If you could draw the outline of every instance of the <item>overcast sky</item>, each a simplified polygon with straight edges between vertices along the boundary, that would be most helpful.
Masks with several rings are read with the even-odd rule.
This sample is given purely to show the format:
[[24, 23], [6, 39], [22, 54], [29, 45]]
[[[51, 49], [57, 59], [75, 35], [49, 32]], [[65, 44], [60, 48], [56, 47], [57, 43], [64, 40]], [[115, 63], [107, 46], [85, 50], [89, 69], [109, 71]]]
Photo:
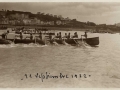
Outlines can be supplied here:
[[120, 2], [114, 3], [116, 2], [95, 2], [97, 3], [93, 2], [68, 2], [70, 3], [66, 2], [36, 2], [32, 3], [34, 2], [27, 3], [29, 2], [25, 3], [26, 2], [22, 3], [19, 2], [15, 3], [16, 2], [12, 3], [13, 2], [9, 3], [2, 3], [1, 1], [0, 6], [0, 10], [4, 9], [11, 10], [28, 11], [33, 13], [42, 12], [47, 14], [47, 13], [55, 15], [62, 15], [64, 17], [68, 17], [72, 19], [76, 18], [77, 20], [85, 22], [90, 21], [95, 22], [97, 24], [105, 23], [107, 24], [111, 24], [120, 23]]

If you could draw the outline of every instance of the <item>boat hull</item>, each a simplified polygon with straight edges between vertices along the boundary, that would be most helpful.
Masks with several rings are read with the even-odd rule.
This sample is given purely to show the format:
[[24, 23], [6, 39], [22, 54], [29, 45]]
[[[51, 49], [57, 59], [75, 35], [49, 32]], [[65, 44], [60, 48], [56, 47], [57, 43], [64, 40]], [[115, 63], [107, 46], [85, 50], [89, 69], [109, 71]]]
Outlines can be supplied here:
[[99, 44], [99, 37], [95, 37], [93, 38], [88, 38], [85, 40], [87, 44], [91, 45], [92, 46], [100, 45]]
[[36, 43], [40, 44], [45, 45], [45, 42], [41, 40], [35, 40], [37, 41], [33, 40], [23, 40], [17, 39], [13, 42], [16, 44], [21, 43], [27, 44], [32, 43]]
[[94, 46], [99, 45], [99, 37], [92, 37], [94, 38], [81, 39], [63, 39], [65, 40], [61, 39], [62, 40], [58, 39], [54, 40], [59, 44], [63, 44], [63, 40], [64, 41], [69, 44], [73, 45], [78, 44], [76, 43], [80, 41], [81, 43], [82, 39], [84, 41], [91, 46]]
[[14, 39], [16, 40], [12, 39], [8, 39], [6, 40], [4, 39], [0, 39], [0, 44], [11, 44], [13, 42], [15, 44], [26, 44], [35, 43], [43, 45], [45, 45], [45, 42], [42, 40], [41, 40], [35, 39], [37, 40], [24, 39], [20, 40], [22, 39]]
[[0, 44], [9, 44], [12, 43], [8, 40], [0, 39]]

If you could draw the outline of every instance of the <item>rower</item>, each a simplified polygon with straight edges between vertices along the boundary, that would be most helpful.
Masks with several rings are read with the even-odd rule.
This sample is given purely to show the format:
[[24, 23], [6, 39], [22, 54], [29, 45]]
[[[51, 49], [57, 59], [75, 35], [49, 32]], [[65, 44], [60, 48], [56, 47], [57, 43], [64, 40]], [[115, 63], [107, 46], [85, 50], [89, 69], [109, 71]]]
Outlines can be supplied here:
[[67, 37], [67, 39], [70, 39], [70, 32]]
[[78, 36], [77, 32], [75, 32], [73, 37], [71, 38], [78, 38]]
[[55, 35], [55, 38], [58, 38], [59, 36], [58, 32], [56, 37]]
[[66, 32], [65, 35], [63, 38], [67, 38], [68, 37]]
[[20, 38], [22, 41], [23, 37], [22, 32], [20, 32]]
[[86, 31], [84, 35], [81, 35], [81, 37], [84, 36], [87, 40], [87, 33]]
[[39, 37], [42, 41], [42, 32], [40, 30]]
[[30, 40], [33, 40], [33, 36], [34, 35], [30, 34]]
[[49, 35], [49, 39], [52, 40], [52, 36], [50, 32]]
[[61, 32], [59, 32], [59, 34], [58, 38], [61, 39], [62, 37]]
[[54, 36], [53, 40], [54, 40], [58, 38], [59, 38], [59, 34], [57, 33], [58, 34]]
[[2, 36], [2, 39], [7, 39], [7, 36], [9, 32], [9, 30], [5, 33], [4, 33], [1, 35], [0, 36]]

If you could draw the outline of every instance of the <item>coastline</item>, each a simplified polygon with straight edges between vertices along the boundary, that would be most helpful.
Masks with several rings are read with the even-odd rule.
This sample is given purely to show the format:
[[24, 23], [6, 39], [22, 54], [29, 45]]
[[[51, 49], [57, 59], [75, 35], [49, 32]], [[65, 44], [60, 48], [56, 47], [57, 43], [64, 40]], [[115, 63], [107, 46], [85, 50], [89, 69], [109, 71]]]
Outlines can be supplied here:
[[[44, 26], [30, 25], [32, 26], [28, 25], [30, 26], [24, 25], [17, 26], [9, 25], [5, 25], [9, 28], [21, 28], [22, 27], [30, 29], [37, 28], [45, 28], [45, 29], [59, 31], [59, 30], [62, 31], [84, 31], [91, 32], [95, 30], [97, 29], [94, 27], [83, 27], [85, 28], [77, 27], [72, 27], [58, 26]], [[120, 33], [120, 31], [115, 29], [111, 29], [110, 32], [108, 31], [110, 33]], [[103, 29], [105, 30], [102, 32], [97, 32], [99, 33], [103, 33], [107, 31], [107, 29]], [[0, 29], [0, 31], [3, 31], [8, 29]], [[99, 27], [99, 29], [100, 29], [100, 28]]]

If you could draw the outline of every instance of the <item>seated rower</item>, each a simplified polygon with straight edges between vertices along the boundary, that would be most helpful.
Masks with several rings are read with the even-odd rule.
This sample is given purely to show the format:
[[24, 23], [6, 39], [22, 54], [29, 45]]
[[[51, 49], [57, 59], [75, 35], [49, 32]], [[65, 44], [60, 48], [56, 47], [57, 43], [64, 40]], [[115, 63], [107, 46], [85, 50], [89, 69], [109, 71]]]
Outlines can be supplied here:
[[30, 34], [30, 40], [33, 40], [33, 36], [34, 35]]
[[58, 38], [61, 39], [62, 37], [61, 32], [59, 32], [59, 34]]
[[86, 31], [84, 35], [81, 35], [81, 37], [84, 36], [87, 40], [87, 33]]
[[42, 32], [40, 30], [39, 37], [41, 41], [42, 39]]
[[58, 32], [57, 35], [54, 37], [56, 38], [60, 37], [59, 36]]
[[50, 32], [49, 35], [49, 39], [52, 40], [52, 36]]
[[2, 36], [2, 39], [7, 39], [7, 36], [9, 32], [9, 29], [8, 31], [4, 33], [1, 35], [0, 36]]
[[22, 41], [23, 37], [22, 32], [20, 32], [20, 38]]
[[53, 40], [59, 38], [59, 34], [57, 33], [58, 34], [54, 36]]
[[67, 37], [67, 39], [70, 39], [70, 32]]
[[73, 37], [71, 38], [78, 38], [78, 36], [77, 32], [75, 32]]
[[33, 40], [33, 35], [31, 33], [30, 36], [28, 36], [24, 39], [29, 38], [31, 39], [29, 40]]
[[67, 38], [68, 37], [66, 32], [64, 37], [63, 35], [63, 38]]

